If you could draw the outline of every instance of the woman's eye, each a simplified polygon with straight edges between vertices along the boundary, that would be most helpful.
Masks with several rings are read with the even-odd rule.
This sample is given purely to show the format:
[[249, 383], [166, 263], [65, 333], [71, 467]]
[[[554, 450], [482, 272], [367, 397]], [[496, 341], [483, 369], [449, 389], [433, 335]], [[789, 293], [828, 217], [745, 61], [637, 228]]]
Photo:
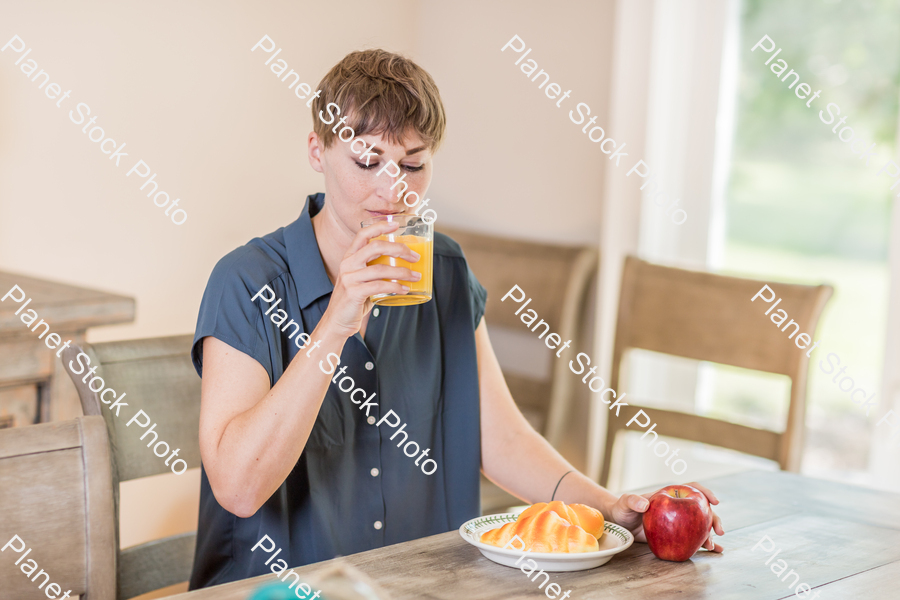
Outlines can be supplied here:
[[379, 163], [371, 163], [367, 165], [358, 161], [354, 161], [358, 167], [364, 170], [370, 170], [375, 168], [379, 166]]
[[411, 172], [416, 172], [420, 171], [424, 168], [424, 164], [419, 166], [413, 167], [415, 166], [404, 165], [404, 168]]

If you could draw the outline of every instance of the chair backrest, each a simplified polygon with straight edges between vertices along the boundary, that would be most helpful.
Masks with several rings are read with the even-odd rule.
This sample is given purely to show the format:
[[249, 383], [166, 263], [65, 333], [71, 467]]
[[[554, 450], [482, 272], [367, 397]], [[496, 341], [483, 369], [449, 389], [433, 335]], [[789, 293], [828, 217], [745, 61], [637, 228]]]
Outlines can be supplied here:
[[59, 589], [59, 597], [71, 589], [70, 597], [88, 600], [115, 600], [116, 543], [110, 453], [106, 428], [101, 417], [89, 416], [71, 420], [0, 430], [0, 548], [7, 546], [0, 556], [0, 596], [17, 600], [46, 599]]
[[[581, 329], [577, 324], [585, 301], [591, 277], [595, 274], [598, 257], [596, 247], [564, 246], [507, 239], [442, 227], [438, 229], [459, 243], [473, 272], [488, 292], [485, 320], [493, 327], [498, 326], [520, 331], [526, 326], [515, 313], [518, 307], [509, 301], [501, 303], [501, 298], [517, 284], [532, 301], [526, 309], [532, 309], [564, 340], [573, 339], [573, 347], [577, 347]], [[563, 434], [573, 392], [573, 378], [566, 376], [566, 362], [553, 359], [550, 379], [544, 380], [506, 371], [504, 375], [510, 391], [522, 411], [552, 445], [557, 446]]]
[[[106, 423], [112, 447], [116, 526], [116, 539], [118, 543], [119, 482], [172, 472], [163, 459], [156, 456], [147, 442], [155, 443], [152, 433], [142, 441], [140, 437], [156, 423], [154, 431], [173, 450], [179, 448], [178, 458], [184, 460], [188, 468], [200, 467], [199, 435], [200, 381], [192, 365], [190, 355], [192, 335], [122, 341], [71, 347], [64, 352], [65, 365], [82, 351], [89, 356], [91, 366], [99, 366], [95, 375], [102, 377], [106, 387], [128, 395], [122, 400], [129, 405], [118, 418], [89, 386], [91, 380], [68, 371], [78, 391], [85, 414], [101, 415]], [[192, 532], [126, 548], [120, 551], [118, 563], [118, 598], [122, 600], [188, 580], [192, 566], [196, 534]], [[126, 428], [126, 424], [140, 409], [149, 416], [151, 425], [141, 429], [138, 421]]]
[[[620, 294], [612, 365], [611, 386], [617, 389], [623, 356], [629, 349], [643, 349], [670, 355], [785, 375], [792, 381], [786, 430], [781, 434], [699, 416], [653, 408], [645, 410], [653, 417], [658, 434], [715, 445], [777, 461], [783, 470], [798, 471], [802, 452], [808, 364], [807, 351], [796, 346], [796, 327], [785, 333], [763, 313], [773, 304], [750, 300], [763, 288], [765, 282], [655, 265], [629, 255], [625, 260]], [[834, 289], [826, 285], [812, 286], [770, 282], [781, 302], [778, 306], [800, 325], [800, 332], [814, 333], [821, 313]], [[631, 403], [621, 417], [609, 418], [601, 481], [607, 483], [615, 435], [641, 407]]]

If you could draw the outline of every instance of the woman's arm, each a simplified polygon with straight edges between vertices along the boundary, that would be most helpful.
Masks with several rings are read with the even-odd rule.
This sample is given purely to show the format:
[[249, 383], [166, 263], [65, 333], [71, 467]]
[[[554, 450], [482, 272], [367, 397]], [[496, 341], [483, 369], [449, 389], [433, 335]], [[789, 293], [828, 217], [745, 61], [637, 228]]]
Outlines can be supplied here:
[[329, 352], [340, 356], [346, 340], [360, 330], [362, 318], [371, 308], [370, 295], [381, 293], [404, 293], [409, 288], [384, 279], [410, 280], [414, 277], [410, 269], [385, 265], [366, 266], [367, 262], [381, 255], [399, 257], [414, 262], [419, 258], [404, 244], [381, 241], [369, 243], [369, 239], [397, 229], [397, 222], [373, 225], [360, 231], [344, 257], [327, 310], [311, 335], [311, 342], [295, 356], [277, 383], [270, 389], [268, 373], [256, 360], [213, 337], [203, 338], [203, 368], [199, 441], [202, 460], [215, 498], [223, 508], [242, 518], [253, 515], [289, 475], [303, 451], [332, 378], [319, 365], [330, 371], [329, 361], [325, 360]]
[[[481, 419], [482, 470], [488, 479], [510, 493], [529, 503], [549, 501], [555, 487], [559, 484], [555, 498], [568, 503], [580, 503], [595, 507], [602, 512], [606, 519], [619, 524], [634, 532], [642, 541], [641, 514], [649, 508], [648, 495], [642, 496], [628, 493], [617, 496], [574, 469], [525, 419], [512, 398], [491, 345], [483, 318], [476, 331], [476, 344], [478, 360]], [[696, 483], [690, 483], [706, 494], [711, 504], [719, 503], [710, 491]], [[721, 546], [716, 545], [710, 536], [704, 546], [710, 550], [722, 551]], [[720, 535], [724, 535], [718, 515], [714, 519], [713, 528]], [[560, 477], [568, 471], [572, 471], [560, 483]]]
[[323, 322], [312, 333], [311, 340], [323, 342], [318, 348], [308, 347], [297, 354], [274, 387], [270, 389], [268, 373], [256, 360], [213, 337], [203, 338], [204, 366], [201, 391], [200, 442], [201, 457], [215, 498], [223, 508], [242, 518], [252, 516], [289, 475], [306, 444], [331, 378], [317, 366], [331, 351], [340, 356], [346, 338], [336, 334]]
[[618, 497], [596, 484], [573, 468], [527, 421], [515, 403], [507, 386], [489, 339], [484, 318], [476, 330], [481, 416], [482, 468], [486, 477], [503, 489], [529, 503], [549, 501], [554, 488], [562, 475], [568, 471], [576, 471], [565, 477], [565, 491], [561, 486], [556, 497], [570, 503], [584, 503], [595, 507], [608, 516]]

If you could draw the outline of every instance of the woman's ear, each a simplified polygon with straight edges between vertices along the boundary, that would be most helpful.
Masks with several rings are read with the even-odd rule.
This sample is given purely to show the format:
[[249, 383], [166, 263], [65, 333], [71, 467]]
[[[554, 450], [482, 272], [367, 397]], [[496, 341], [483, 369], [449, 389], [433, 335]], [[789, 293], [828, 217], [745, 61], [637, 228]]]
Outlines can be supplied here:
[[308, 141], [308, 157], [310, 164], [315, 171], [322, 173], [324, 172], [322, 152], [324, 152], [324, 147], [316, 132], [309, 132]]

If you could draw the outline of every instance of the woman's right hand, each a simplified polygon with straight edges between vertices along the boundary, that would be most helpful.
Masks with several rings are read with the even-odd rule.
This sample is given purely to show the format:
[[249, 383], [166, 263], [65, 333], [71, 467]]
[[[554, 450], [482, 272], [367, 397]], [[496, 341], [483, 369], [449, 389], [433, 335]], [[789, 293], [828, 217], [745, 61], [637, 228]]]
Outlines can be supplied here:
[[420, 256], [402, 243], [377, 240], [370, 243], [373, 238], [390, 233], [399, 227], [398, 223], [385, 221], [360, 229], [341, 262], [338, 275], [328, 307], [323, 317], [339, 333], [348, 338], [360, 330], [362, 319], [373, 306], [369, 296], [384, 293], [404, 294], [409, 291], [409, 287], [389, 280], [418, 281], [422, 275], [408, 268], [385, 265], [366, 266], [368, 262], [380, 256], [400, 258], [409, 262], [417, 262]]

